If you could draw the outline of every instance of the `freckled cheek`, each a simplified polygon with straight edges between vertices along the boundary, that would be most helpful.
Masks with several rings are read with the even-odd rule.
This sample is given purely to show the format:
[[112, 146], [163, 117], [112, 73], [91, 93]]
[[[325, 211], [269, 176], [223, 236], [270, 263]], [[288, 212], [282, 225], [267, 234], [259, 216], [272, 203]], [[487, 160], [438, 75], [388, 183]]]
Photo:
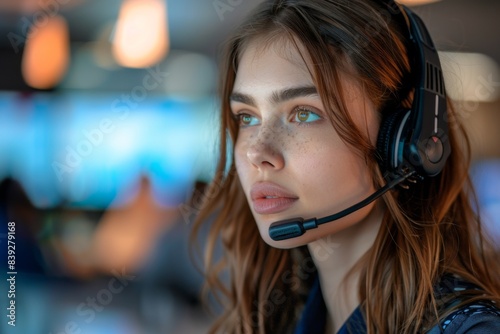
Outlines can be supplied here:
[[238, 177], [245, 193], [247, 193], [249, 186], [249, 181], [247, 181], [250, 175], [250, 163], [247, 157], [247, 149], [245, 141], [238, 139], [235, 144], [233, 154], [234, 163]]
[[289, 160], [289, 164], [293, 161], [292, 165], [296, 172], [301, 178], [300, 182], [307, 187], [311, 186], [323, 188], [326, 182], [328, 185], [335, 184], [350, 177], [352, 174], [356, 174], [357, 165], [355, 157], [345, 145], [335, 140], [315, 140], [314, 138], [306, 139], [295, 143], [295, 150], [290, 151]]
[[298, 182], [309, 184], [323, 174], [325, 170], [330, 171], [331, 161], [320, 152], [322, 151], [315, 151], [316, 148], [303, 145], [297, 144], [297, 148], [294, 153], [290, 154], [288, 162], [292, 169], [296, 171], [294, 172], [299, 178]]
[[240, 171], [243, 167], [244, 161], [245, 163], [246, 151], [241, 140], [237, 140], [235, 146], [234, 145], [233, 155], [235, 166], [237, 170], [238, 174]]

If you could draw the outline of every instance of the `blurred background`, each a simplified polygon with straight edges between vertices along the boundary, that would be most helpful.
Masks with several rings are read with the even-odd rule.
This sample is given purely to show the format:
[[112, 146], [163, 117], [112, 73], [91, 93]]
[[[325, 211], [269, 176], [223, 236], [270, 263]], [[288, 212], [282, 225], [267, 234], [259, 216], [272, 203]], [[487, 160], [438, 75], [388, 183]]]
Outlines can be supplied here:
[[[222, 41], [234, 27], [259, 1], [223, 0], [0, 0], [0, 208], [1, 310], [0, 333], [56, 334], [65, 333], [205, 333], [212, 319], [200, 305], [199, 296], [202, 278], [189, 258], [188, 235], [200, 203], [195, 198], [214, 170], [217, 120], [217, 61]], [[472, 138], [474, 163], [471, 170], [490, 235], [498, 242], [500, 238], [500, 78], [499, 2], [494, 0], [444, 0], [431, 2], [406, 1], [425, 21], [441, 53], [447, 88]], [[7, 222], [16, 222], [16, 327], [7, 325]]]

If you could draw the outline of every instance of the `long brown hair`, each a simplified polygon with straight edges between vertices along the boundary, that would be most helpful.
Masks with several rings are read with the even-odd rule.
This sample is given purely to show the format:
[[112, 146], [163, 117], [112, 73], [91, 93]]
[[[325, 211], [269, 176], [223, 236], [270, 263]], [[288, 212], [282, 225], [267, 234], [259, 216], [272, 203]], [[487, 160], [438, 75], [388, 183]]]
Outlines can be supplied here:
[[[377, 163], [376, 149], [364, 132], [356, 127], [345, 105], [341, 75], [347, 73], [358, 79], [364, 92], [380, 112], [380, 119], [386, 106], [395, 102], [410, 106], [412, 94], [405, 84], [412, 75], [401, 28], [386, 9], [375, 1], [359, 0], [315, 1], [307, 0], [264, 1], [228, 42], [221, 64], [220, 96], [221, 100], [220, 156], [215, 176], [206, 193], [205, 200], [194, 225], [193, 236], [198, 234], [203, 224], [212, 219], [205, 254], [207, 288], [225, 309], [213, 326], [213, 332], [248, 333], [285, 333], [294, 327], [314, 275], [314, 265], [305, 247], [289, 250], [272, 248], [263, 242], [240, 185], [230, 152], [238, 134], [238, 128], [231, 116], [229, 101], [238, 68], [238, 61], [247, 44], [257, 39], [269, 47], [278, 39], [298, 48], [298, 44], [303, 45], [311, 62], [310, 70], [325, 108], [330, 114], [332, 124], [343, 140], [367, 160], [376, 187], [382, 186], [385, 182]], [[359, 294], [369, 333], [415, 333], [433, 325], [452, 309], [444, 309], [440, 300], [435, 297], [433, 288], [443, 274], [455, 274], [476, 285], [480, 290], [462, 292], [468, 302], [480, 299], [500, 301], [498, 271], [488, 259], [488, 244], [482, 236], [481, 223], [474, 206], [474, 194], [468, 172], [470, 158], [467, 136], [453, 108], [449, 105], [449, 139], [452, 152], [442, 172], [437, 177], [427, 178], [407, 191], [390, 192], [383, 197], [387, 210], [380, 230], [372, 248], [363, 258]], [[222, 256], [216, 256], [215, 250], [220, 243], [223, 249]]]

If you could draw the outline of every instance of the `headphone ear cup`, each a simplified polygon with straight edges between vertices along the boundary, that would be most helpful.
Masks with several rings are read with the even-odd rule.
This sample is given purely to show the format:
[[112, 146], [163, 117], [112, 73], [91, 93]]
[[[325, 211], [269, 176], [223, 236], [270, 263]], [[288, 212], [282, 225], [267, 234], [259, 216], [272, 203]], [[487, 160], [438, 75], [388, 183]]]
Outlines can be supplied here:
[[409, 110], [403, 109], [398, 109], [392, 112], [382, 119], [377, 140], [377, 157], [382, 174], [397, 172], [396, 171], [398, 161], [396, 154], [398, 154], [398, 147], [401, 140], [400, 138], [402, 129], [408, 117]]

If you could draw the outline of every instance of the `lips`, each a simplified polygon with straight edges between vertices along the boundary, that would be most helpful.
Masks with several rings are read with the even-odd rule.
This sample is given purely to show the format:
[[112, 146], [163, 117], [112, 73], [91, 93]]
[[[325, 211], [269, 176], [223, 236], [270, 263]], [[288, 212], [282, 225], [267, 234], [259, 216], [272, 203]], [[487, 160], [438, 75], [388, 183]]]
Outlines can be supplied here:
[[298, 197], [286, 189], [274, 183], [268, 182], [256, 183], [251, 189], [250, 194], [254, 211], [259, 214], [268, 214], [277, 213], [285, 210], [292, 206], [298, 199]]

